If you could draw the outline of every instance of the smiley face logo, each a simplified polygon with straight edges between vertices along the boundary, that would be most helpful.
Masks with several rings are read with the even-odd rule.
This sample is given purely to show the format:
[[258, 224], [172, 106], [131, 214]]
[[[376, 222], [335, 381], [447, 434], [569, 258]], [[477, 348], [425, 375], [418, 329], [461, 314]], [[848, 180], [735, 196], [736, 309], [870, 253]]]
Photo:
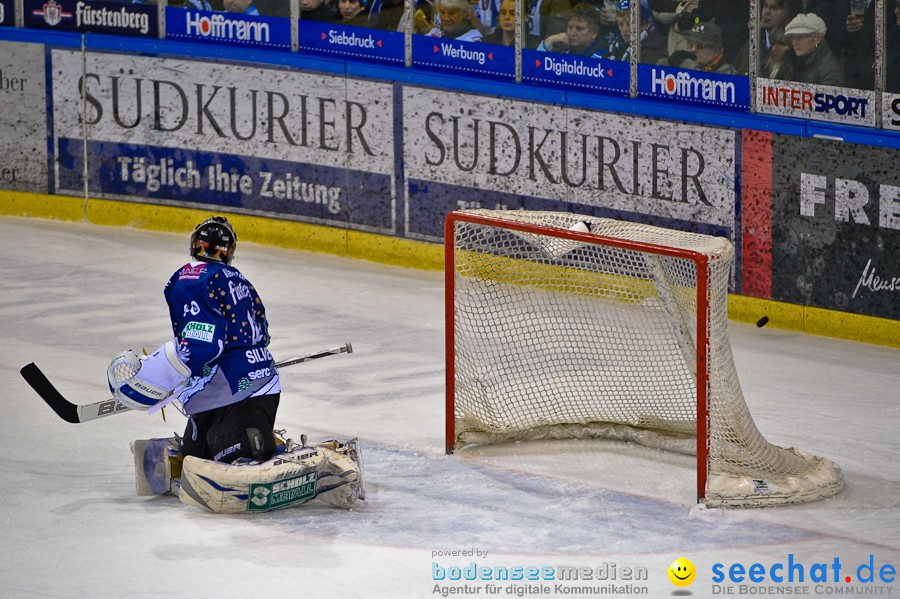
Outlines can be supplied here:
[[693, 563], [685, 558], [681, 557], [675, 561], [669, 566], [668, 575], [671, 582], [675, 585], [681, 587], [689, 586], [694, 580], [696, 576], [696, 569]]

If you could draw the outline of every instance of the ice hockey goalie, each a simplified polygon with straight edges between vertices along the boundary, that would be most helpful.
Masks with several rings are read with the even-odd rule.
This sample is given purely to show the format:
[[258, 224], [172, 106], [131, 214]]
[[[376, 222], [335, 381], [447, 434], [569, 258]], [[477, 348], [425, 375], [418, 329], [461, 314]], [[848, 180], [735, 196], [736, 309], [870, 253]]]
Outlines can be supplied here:
[[236, 513], [259, 512], [298, 506], [316, 499], [334, 507], [350, 509], [365, 498], [365, 491], [361, 451], [356, 438], [346, 442], [327, 441], [310, 446], [283, 439], [275, 456], [263, 462], [245, 460], [229, 463], [203, 459], [195, 456], [181, 456], [177, 438], [139, 440], [130, 444], [134, 455], [137, 495], [176, 494], [183, 503], [218, 513]]

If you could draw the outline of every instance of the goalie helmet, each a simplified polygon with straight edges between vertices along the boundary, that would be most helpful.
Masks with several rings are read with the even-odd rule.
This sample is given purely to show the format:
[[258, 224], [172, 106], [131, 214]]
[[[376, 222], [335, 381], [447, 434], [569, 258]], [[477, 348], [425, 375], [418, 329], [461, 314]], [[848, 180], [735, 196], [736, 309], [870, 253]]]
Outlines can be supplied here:
[[191, 237], [190, 246], [190, 255], [197, 260], [210, 261], [216, 261], [228, 264], [232, 262], [236, 246], [236, 235], [232, 226], [224, 216], [214, 216], [197, 225]]

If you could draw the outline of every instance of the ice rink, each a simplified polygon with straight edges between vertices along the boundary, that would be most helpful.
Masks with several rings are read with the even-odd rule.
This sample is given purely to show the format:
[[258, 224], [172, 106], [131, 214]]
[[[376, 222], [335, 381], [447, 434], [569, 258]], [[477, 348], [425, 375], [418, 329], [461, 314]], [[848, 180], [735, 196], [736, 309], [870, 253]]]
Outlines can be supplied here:
[[[274, 358], [283, 359], [352, 341], [354, 352], [283, 369], [279, 425], [295, 438], [305, 432], [311, 441], [358, 436], [364, 451], [368, 499], [350, 513], [318, 504], [263, 514], [224, 517], [187, 507], [173, 497], [136, 497], [129, 441], [182, 432], [185, 418], [169, 408], [165, 423], [158, 414], [129, 413], [75, 425], [60, 420], [20, 378], [19, 368], [34, 360], [69, 400], [86, 404], [109, 397], [104, 374], [110, 359], [126, 347], [154, 349], [172, 335], [161, 290], [168, 277], [187, 260], [188, 236], [0, 216], [0, 381], [5, 395], [0, 412], [2, 539], [0, 543], [0, 597], [141, 597], [428, 598], [469, 585], [468, 597], [595, 597], [742, 596], [739, 582], [713, 580], [713, 565], [763, 564], [766, 579], [745, 592], [840, 597], [900, 595], [896, 572], [900, 567], [900, 350], [731, 323], [732, 346], [744, 393], [758, 427], [770, 442], [826, 456], [843, 467], [846, 488], [835, 498], [807, 505], [760, 510], [699, 510], [695, 505], [694, 458], [628, 445], [594, 441], [520, 443], [444, 455], [443, 275], [239, 242], [234, 264], [253, 282], [267, 306]], [[492, 583], [433, 579], [436, 570], [463, 572], [472, 565], [490, 569], [585, 567], [605, 581], [500, 581]], [[682, 555], [697, 567], [697, 580], [684, 590], [671, 584], [665, 572]], [[768, 578], [773, 564], [801, 564], [805, 580], [777, 583]], [[811, 581], [815, 563], [827, 566], [828, 583]], [[647, 580], [628, 581], [623, 572], [644, 570]], [[871, 562], [875, 580], [862, 582]], [[600, 584], [605, 592], [582, 592]], [[834, 562], [843, 566], [835, 582]]]

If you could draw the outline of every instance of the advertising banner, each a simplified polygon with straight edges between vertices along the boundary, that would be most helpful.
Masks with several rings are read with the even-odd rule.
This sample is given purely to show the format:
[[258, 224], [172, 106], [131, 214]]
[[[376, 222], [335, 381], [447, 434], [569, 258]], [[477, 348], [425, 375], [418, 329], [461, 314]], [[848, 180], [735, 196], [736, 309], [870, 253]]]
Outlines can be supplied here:
[[235, 13], [189, 10], [177, 7], [166, 7], [166, 38], [171, 39], [222, 43], [232, 45], [291, 51], [291, 20], [286, 18], [263, 16], [247, 16]]
[[438, 68], [462, 73], [488, 75], [504, 79], [515, 79], [515, 48], [476, 42], [414, 34], [412, 38], [412, 62], [414, 66], [422, 66]]
[[447, 211], [460, 208], [547, 208], [598, 213], [594, 210], [644, 215], [669, 222], [700, 223], [730, 237], [735, 226], [735, 131], [695, 126], [540, 104], [406, 87], [403, 98], [404, 169], [408, 180], [407, 232], [429, 238], [441, 238], [443, 217]]
[[646, 64], [638, 64], [638, 95], [643, 96], [730, 109], [749, 110], [750, 104], [749, 78], [745, 76], [729, 75]]
[[0, 188], [41, 193], [46, 193], [48, 189], [48, 168], [46, 115], [43, 108], [46, 104], [45, 63], [45, 49], [42, 44], [0, 41], [0, 104], [3, 108], [0, 112]]
[[882, 120], [882, 127], [885, 129], [900, 130], [900, 94], [888, 94], [886, 93], [882, 95], [882, 105], [883, 109]]
[[759, 78], [757, 84], [757, 110], [761, 113], [871, 127], [875, 127], [875, 92]]
[[776, 300], [892, 319], [900, 319], [900, 173], [900, 150], [851, 144], [836, 141], [775, 135], [773, 142], [772, 214], [773, 226], [772, 251], [772, 296]]
[[[306, 220], [393, 234], [394, 228], [393, 90], [390, 85], [341, 78], [227, 64], [133, 56], [86, 53], [86, 73], [82, 75], [82, 57], [76, 52], [55, 49], [52, 54], [54, 149], [57, 159], [56, 185], [60, 193], [81, 193], [86, 153], [89, 189], [92, 195], [218, 205], [297, 217]], [[85, 103], [82, 107], [80, 89], [83, 81]], [[87, 143], [81, 141], [86, 129]]]
[[80, 0], [24, 0], [24, 26], [34, 28], [50, 28], [70, 31], [103, 33], [117, 35], [150, 37], [155, 38], [159, 36], [157, 6], [93, 0], [87, 2]]
[[0, 26], [15, 26], [15, 4], [14, 0], [0, 0]]
[[627, 94], [629, 90], [630, 66], [628, 62], [600, 59], [589, 57], [522, 49], [522, 79], [526, 81], [614, 93]]
[[333, 55], [346, 56], [399, 64], [403, 64], [405, 60], [405, 38], [402, 32], [357, 27], [331, 23], [300, 20], [299, 25], [299, 48], [303, 51], [312, 51]]

